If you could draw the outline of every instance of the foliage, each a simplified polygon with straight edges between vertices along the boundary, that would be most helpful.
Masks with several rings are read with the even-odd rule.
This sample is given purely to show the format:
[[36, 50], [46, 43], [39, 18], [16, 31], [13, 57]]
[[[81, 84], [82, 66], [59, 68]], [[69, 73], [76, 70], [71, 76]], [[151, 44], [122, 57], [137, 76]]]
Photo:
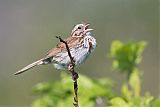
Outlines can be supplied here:
[[141, 88], [140, 71], [137, 67], [136, 65], [140, 63], [142, 59], [142, 53], [146, 45], [146, 42], [143, 41], [134, 43], [135, 42], [123, 43], [119, 41], [114, 41], [112, 44], [111, 48], [111, 52], [110, 53], [112, 59], [113, 57], [113, 65], [112, 65], [114, 69], [124, 72], [128, 75], [128, 79], [127, 83], [123, 83], [121, 91], [123, 95], [115, 97], [110, 100], [110, 107], [149, 107], [151, 106], [151, 102], [153, 99], [152, 95], [151, 97], [147, 92], [145, 96], [141, 96], [141, 92], [140, 94]]
[[152, 103], [151, 106], [152, 107], [160, 107], [160, 98], [155, 99]]
[[142, 59], [142, 53], [146, 45], [146, 42], [142, 41], [141, 42], [137, 42], [133, 43], [135, 42], [122, 43], [121, 41], [115, 40], [114, 42], [113, 40], [110, 51], [110, 55], [113, 60], [112, 64], [113, 68], [119, 70], [123, 72], [127, 72], [128, 76], [130, 75], [133, 70], [136, 66], [136, 65], [140, 63]]
[[[33, 90], [36, 94], [40, 95], [40, 98], [35, 101], [32, 106], [33, 107], [71, 107], [73, 106], [72, 102], [73, 98], [73, 85], [72, 80], [70, 76], [64, 73], [62, 73], [61, 78], [61, 80], [56, 81], [48, 83], [40, 83], [35, 86]], [[96, 105], [96, 99], [101, 97], [102, 98], [106, 96], [113, 97], [111, 88], [113, 84], [113, 82], [112, 81], [108, 79], [104, 79], [94, 80], [82, 75], [81, 74], [78, 82], [79, 88], [79, 102], [81, 107], [94, 107], [92, 106]]]
[[[113, 60], [112, 64], [112, 68], [118, 71], [120, 71], [126, 74], [127, 80], [128, 81], [123, 82], [121, 89], [121, 95], [115, 95], [113, 91], [112, 90], [114, 82], [109, 79], [104, 79], [94, 80], [90, 78], [83, 75], [80, 75], [79, 82], [78, 80], [79, 89], [78, 94], [79, 92], [79, 97], [80, 107], [100, 107], [96, 102], [98, 98], [103, 98], [103, 102], [107, 96], [109, 104], [109, 107], [160, 107], [160, 98], [158, 99], [154, 99], [149, 93], [145, 93], [145, 95], [141, 95], [141, 72], [138, 68], [137, 65], [141, 63], [142, 58], [142, 54], [144, 50], [147, 43], [145, 41], [124, 43], [120, 41], [116, 40], [117, 41], [113, 41], [111, 47], [110, 52], [110, 56]], [[33, 103], [32, 107], [71, 107], [73, 106], [72, 102], [73, 98], [73, 83], [71, 77], [67, 75], [63, 73], [62, 72], [61, 79], [53, 82], [47, 83], [41, 83], [34, 87], [34, 93], [35, 93], [41, 96]], [[108, 106], [108, 104], [104, 103], [103, 103], [101, 107], [104, 105], [104, 107]]]
[[124, 83], [121, 90], [122, 91], [122, 95], [121, 97], [119, 96], [112, 98], [110, 101], [111, 106], [109, 107], [149, 107], [151, 106], [151, 102], [153, 99], [152, 95], [151, 97], [147, 92], [145, 96], [140, 96], [140, 86], [139, 71], [137, 69], [133, 71], [130, 78], [129, 83], [129, 85], [126, 84], [128, 83]]

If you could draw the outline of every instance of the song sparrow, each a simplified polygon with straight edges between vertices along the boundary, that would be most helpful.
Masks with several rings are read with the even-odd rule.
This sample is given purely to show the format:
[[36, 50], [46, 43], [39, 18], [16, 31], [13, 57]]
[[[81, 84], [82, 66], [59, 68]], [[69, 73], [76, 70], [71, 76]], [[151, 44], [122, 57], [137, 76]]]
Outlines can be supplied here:
[[[85, 61], [85, 60], [89, 55], [89, 54], [93, 52], [93, 51], [96, 47], [96, 41], [94, 37], [92, 36], [90, 31], [94, 30], [93, 29], [89, 29], [89, 25], [91, 24], [81, 23], [83, 24], [77, 24], [73, 29], [70, 36], [68, 38], [64, 40], [68, 44], [69, 48], [71, 54], [74, 59], [75, 63], [75, 65], [78, 65]], [[65, 44], [61, 42], [59, 42], [56, 47], [52, 49], [48, 52], [47, 56], [39, 60], [32, 63], [15, 73], [15, 75], [22, 73], [33, 67], [37, 66], [38, 65], [43, 65], [53, 63], [56, 69], [68, 69], [70, 63], [70, 59], [67, 52]]]

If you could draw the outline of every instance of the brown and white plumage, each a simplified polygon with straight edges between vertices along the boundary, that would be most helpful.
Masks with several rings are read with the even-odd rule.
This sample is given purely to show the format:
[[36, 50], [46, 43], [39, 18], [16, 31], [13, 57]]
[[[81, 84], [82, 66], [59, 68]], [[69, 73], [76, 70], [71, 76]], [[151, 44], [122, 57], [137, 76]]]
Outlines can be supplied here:
[[[75, 65], [77, 65], [83, 62], [94, 49], [95, 49], [96, 45], [96, 41], [91, 35], [90, 31], [94, 29], [89, 29], [89, 24], [79, 24], [75, 26], [71, 33], [71, 36], [70, 36], [64, 40], [67, 42], [67, 43], [69, 47], [71, 53], [74, 58], [75, 62]], [[67, 69], [68, 67], [69, 62], [70, 64], [70, 59], [69, 59], [65, 44], [61, 42], [59, 42], [56, 46], [56, 47], [50, 50], [47, 54], [47, 56], [39, 60], [32, 63], [15, 73], [15, 75], [22, 73], [38, 65], [43, 65], [47, 64], [52, 63], [54, 64], [55, 68], [60, 69]]]

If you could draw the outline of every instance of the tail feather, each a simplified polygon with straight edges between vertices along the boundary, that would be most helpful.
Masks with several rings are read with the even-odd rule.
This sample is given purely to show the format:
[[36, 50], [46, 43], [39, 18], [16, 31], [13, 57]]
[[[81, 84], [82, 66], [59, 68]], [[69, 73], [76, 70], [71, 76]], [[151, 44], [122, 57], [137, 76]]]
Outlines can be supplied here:
[[39, 65], [43, 64], [43, 60], [45, 59], [41, 59], [39, 60], [34, 62], [28, 65], [15, 73], [13, 74], [17, 75], [22, 73], [38, 65]]

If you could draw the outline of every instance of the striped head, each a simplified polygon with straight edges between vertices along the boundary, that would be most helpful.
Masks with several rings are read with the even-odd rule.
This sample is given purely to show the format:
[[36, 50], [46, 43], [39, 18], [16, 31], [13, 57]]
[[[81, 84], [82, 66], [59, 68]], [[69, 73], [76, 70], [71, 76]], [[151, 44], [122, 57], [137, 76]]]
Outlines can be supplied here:
[[94, 29], [89, 29], [89, 25], [91, 24], [83, 23], [81, 24], [77, 24], [73, 29], [71, 33], [71, 36], [74, 37], [83, 37], [87, 34], [86, 33], [91, 31]]

